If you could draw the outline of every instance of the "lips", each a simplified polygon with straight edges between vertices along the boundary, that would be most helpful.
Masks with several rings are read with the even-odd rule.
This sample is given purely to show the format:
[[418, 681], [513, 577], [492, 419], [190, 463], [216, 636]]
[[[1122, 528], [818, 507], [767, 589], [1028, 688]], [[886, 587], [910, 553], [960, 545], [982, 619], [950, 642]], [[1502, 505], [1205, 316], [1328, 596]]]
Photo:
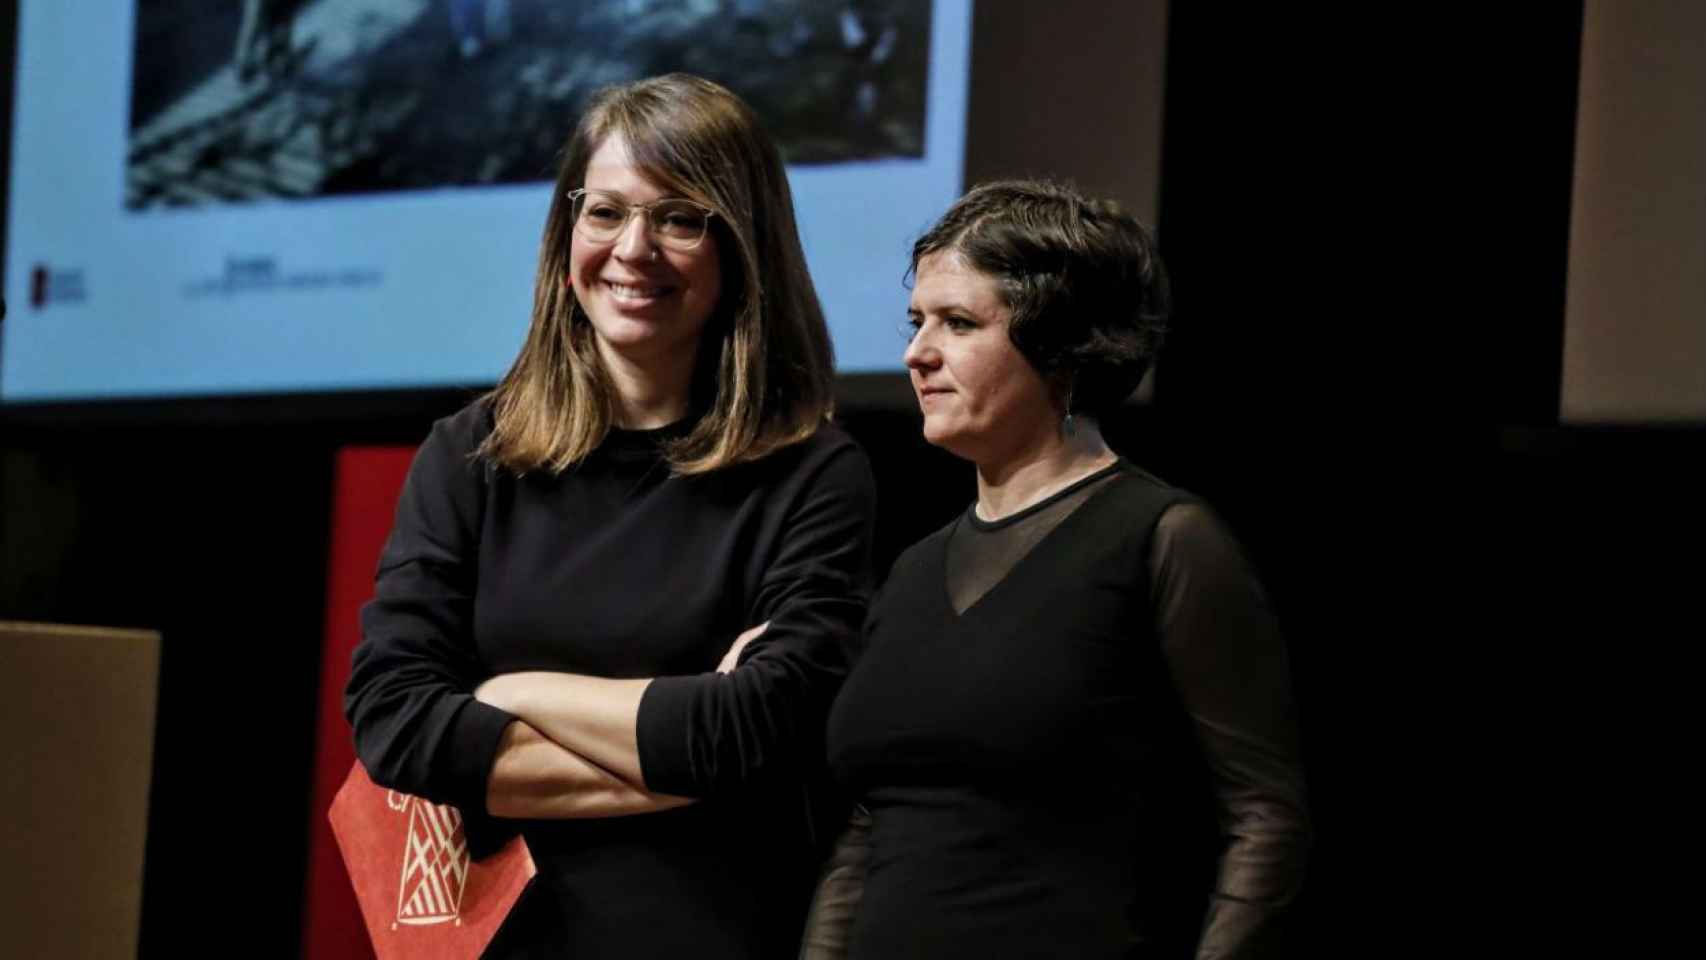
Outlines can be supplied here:
[[674, 291], [674, 287], [661, 284], [627, 283], [608, 280], [603, 280], [603, 285], [612, 298], [619, 302], [630, 303], [644, 303], [666, 296]]

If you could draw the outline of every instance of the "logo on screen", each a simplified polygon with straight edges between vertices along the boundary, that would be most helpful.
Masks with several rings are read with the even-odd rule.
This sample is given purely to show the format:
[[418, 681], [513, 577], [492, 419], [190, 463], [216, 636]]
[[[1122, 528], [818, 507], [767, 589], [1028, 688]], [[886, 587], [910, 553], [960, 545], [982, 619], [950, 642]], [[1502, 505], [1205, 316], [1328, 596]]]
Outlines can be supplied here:
[[70, 303], [81, 302], [86, 299], [86, 289], [82, 269], [52, 269], [46, 265], [36, 264], [30, 273], [30, 305], [39, 310], [51, 303]]
[[182, 286], [183, 295], [191, 299], [312, 292], [336, 288], [343, 289], [374, 288], [382, 281], [382, 275], [376, 268], [357, 266], [331, 267], [287, 267], [278, 256], [263, 253], [226, 254], [219, 271], [190, 280]]

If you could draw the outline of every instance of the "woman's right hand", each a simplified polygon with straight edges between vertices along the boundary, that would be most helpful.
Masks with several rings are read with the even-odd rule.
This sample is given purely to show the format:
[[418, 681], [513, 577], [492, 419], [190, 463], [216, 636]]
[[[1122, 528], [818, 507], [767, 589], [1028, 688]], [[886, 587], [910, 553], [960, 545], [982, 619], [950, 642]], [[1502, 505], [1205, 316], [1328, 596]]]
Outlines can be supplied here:
[[750, 641], [762, 634], [768, 626], [768, 620], [745, 631], [739, 635], [719, 663], [716, 669], [718, 673], [728, 673], [734, 670], [738, 663], [739, 657]]

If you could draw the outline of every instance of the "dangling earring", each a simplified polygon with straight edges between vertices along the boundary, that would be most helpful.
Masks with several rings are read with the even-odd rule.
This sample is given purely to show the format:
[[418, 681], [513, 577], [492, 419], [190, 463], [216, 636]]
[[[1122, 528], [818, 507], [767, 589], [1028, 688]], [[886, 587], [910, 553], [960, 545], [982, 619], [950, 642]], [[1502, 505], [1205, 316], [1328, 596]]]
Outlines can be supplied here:
[[1062, 435], [1067, 438], [1075, 436], [1075, 427], [1072, 409], [1072, 400], [1073, 386], [1070, 382], [1067, 388], [1065, 402], [1065, 411], [1061, 426]]

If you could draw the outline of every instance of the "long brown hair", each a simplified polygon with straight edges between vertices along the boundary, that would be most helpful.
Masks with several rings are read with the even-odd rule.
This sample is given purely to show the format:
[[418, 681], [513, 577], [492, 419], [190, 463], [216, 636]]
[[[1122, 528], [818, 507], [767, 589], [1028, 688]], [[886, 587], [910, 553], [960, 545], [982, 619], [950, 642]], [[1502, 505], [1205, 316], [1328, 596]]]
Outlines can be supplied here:
[[723, 266], [722, 296], [700, 339], [691, 392], [693, 405], [704, 412], [692, 430], [665, 449], [676, 474], [700, 473], [755, 459], [811, 436], [833, 410], [833, 356], [831, 342], [798, 237], [790, 191], [781, 156], [749, 107], [725, 87], [695, 76], [672, 74], [603, 89], [594, 96], [565, 146], [541, 246], [530, 329], [513, 366], [489, 395], [496, 425], [477, 453], [517, 473], [543, 469], [559, 473], [588, 456], [602, 443], [615, 420], [613, 389], [597, 351], [591, 326], [564, 280], [569, 270], [573, 209], [567, 194], [582, 185], [590, 156], [610, 136], [622, 137], [634, 162], [649, 179], [717, 211], [711, 222]]

